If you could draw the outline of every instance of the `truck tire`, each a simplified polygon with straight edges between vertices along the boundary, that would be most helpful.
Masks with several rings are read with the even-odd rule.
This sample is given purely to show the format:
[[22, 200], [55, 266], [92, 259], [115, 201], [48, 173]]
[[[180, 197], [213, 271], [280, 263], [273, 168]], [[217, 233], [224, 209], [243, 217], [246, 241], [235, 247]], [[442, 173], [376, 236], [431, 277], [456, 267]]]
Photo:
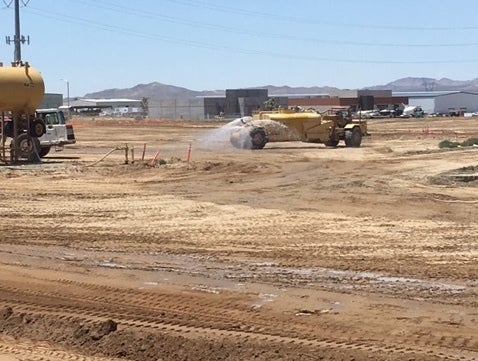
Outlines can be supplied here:
[[[40, 162], [39, 152], [40, 148], [40, 144], [38, 138], [33, 137], [29, 137], [28, 133], [23, 133], [18, 136], [16, 141], [17, 147], [18, 157], [21, 158], [27, 159], [32, 162]], [[10, 147], [13, 148], [13, 139]], [[13, 156], [13, 151], [12, 154]]]
[[266, 133], [264, 129], [262, 128], [254, 128], [250, 133], [251, 145], [251, 149], [260, 149], [264, 148], [264, 147], [268, 141], [268, 138]]
[[360, 127], [355, 126], [352, 130], [346, 130], [345, 133], [345, 145], [348, 147], [360, 147], [362, 139], [362, 133]]
[[38, 153], [41, 158], [45, 157], [50, 151], [51, 150], [51, 146], [41, 146]]
[[40, 119], [35, 119], [30, 122], [30, 129], [29, 129], [31, 137], [41, 137], [46, 131], [46, 127], [44, 122]]

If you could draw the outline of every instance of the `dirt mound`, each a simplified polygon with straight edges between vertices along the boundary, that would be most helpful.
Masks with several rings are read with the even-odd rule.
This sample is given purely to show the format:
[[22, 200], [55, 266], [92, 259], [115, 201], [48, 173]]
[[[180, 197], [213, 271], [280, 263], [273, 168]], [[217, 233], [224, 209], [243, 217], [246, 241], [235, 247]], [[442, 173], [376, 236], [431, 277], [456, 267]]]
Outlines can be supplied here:
[[469, 166], [467, 167], [460, 168], [450, 171], [444, 172], [430, 178], [430, 182], [433, 184], [446, 185], [470, 186], [474, 187], [478, 186], [478, 166]]

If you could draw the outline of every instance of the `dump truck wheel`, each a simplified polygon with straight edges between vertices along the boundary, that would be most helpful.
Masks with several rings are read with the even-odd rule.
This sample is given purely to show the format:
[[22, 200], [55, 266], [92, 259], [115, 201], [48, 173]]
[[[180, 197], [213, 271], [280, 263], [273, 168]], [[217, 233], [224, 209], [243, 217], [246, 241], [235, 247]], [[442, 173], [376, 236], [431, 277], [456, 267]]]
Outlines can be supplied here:
[[[16, 141], [17, 147], [18, 157], [28, 159], [29, 161], [36, 162], [40, 161], [39, 152], [40, 148], [40, 144], [38, 139], [33, 137], [29, 137], [27, 133], [23, 133], [18, 136]], [[13, 149], [13, 140], [11, 146]]]
[[51, 150], [51, 146], [41, 146], [39, 151], [38, 153], [41, 158], [45, 157], [50, 151]]
[[40, 119], [34, 119], [30, 124], [30, 135], [33, 137], [41, 137], [46, 131], [46, 127], [44, 122]]
[[362, 133], [359, 127], [355, 127], [351, 130], [346, 130], [345, 133], [345, 143], [347, 147], [360, 147], [362, 139]]
[[268, 138], [266, 133], [264, 129], [262, 128], [255, 128], [250, 132], [251, 144], [251, 149], [260, 149], [264, 148], [264, 147], [268, 141]]

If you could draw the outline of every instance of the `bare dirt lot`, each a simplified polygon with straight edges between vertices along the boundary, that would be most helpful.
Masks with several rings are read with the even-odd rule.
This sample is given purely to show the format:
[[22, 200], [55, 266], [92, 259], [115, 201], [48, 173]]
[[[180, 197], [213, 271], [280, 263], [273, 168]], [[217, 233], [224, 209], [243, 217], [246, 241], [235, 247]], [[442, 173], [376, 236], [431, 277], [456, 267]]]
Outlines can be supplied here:
[[[236, 150], [222, 141], [221, 123], [74, 120], [77, 144], [43, 159], [42, 164], [0, 165], [0, 360], [140, 360], [478, 360], [478, 146], [439, 150], [438, 143], [445, 139], [461, 141], [478, 136], [478, 118], [439, 118], [423, 120], [373, 120], [361, 148], [327, 148], [321, 145], [292, 142], [270, 143], [261, 151]], [[125, 165], [125, 150], [109, 151], [127, 145], [134, 148], [134, 164], [130, 154]], [[187, 163], [189, 144], [192, 156]], [[157, 161], [150, 164], [159, 149]]]

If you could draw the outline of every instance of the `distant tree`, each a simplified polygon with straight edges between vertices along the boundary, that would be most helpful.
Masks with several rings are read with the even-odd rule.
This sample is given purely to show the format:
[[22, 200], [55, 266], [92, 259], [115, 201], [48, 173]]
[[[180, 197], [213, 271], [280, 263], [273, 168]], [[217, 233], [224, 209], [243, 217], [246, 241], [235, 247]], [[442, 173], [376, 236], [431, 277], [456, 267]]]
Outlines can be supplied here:
[[274, 98], [270, 98], [263, 103], [264, 107], [264, 109], [268, 111], [273, 110], [275, 110], [277, 107]]

